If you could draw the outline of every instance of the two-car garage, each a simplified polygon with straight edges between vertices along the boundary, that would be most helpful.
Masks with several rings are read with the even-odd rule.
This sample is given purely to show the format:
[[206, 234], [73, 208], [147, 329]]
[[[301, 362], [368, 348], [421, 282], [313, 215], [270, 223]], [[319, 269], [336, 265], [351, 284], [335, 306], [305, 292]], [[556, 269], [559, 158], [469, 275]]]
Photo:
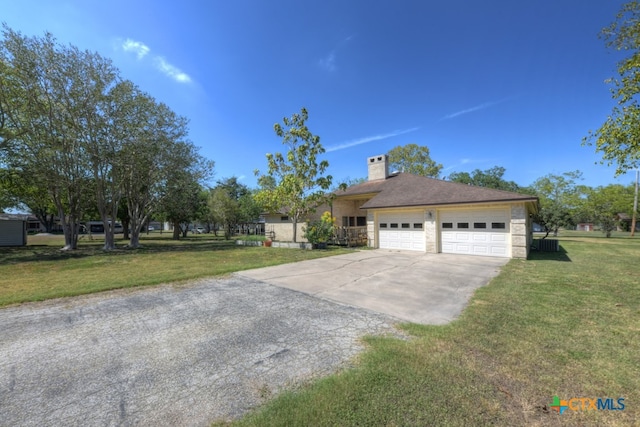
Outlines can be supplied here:
[[[443, 210], [439, 211], [437, 216], [438, 230], [440, 243], [439, 248], [442, 253], [464, 254], [490, 256], [511, 257], [510, 244], [510, 211], [504, 208], [497, 209], [471, 209]], [[392, 249], [425, 251], [428, 236], [425, 232], [425, 211], [416, 211], [399, 213], [381, 213], [377, 215], [377, 224], [379, 232], [379, 247], [383, 249]]]

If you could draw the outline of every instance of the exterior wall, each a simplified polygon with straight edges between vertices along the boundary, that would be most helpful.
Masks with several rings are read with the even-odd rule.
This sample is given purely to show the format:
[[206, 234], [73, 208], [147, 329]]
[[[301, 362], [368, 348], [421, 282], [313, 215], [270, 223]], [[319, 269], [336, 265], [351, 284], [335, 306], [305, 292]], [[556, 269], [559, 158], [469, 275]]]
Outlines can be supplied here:
[[324, 206], [318, 209], [317, 213], [321, 214], [326, 211], [330, 211], [332, 214], [332, 216], [336, 218], [338, 222], [337, 225], [340, 226], [341, 224], [341, 218], [344, 216], [354, 216], [354, 217], [366, 215], [366, 211], [359, 209], [361, 205], [365, 203], [366, 199], [364, 200], [334, 200], [332, 207]]
[[531, 226], [527, 208], [524, 203], [519, 203], [511, 205], [511, 254], [512, 258], [522, 258], [526, 259], [528, 255], [532, 237], [530, 231]]
[[0, 220], [0, 246], [24, 246], [27, 242], [27, 230], [26, 221], [18, 220]]
[[[267, 235], [273, 234], [273, 240], [281, 242], [293, 242], [293, 223], [290, 221], [292, 220], [280, 222], [280, 218], [278, 215], [278, 222], [268, 222], [266, 227]], [[297, 223], [297, 231], [296, 240], [299, 242], [307, 242], [307, 239], [304, 238], [304, 230], [302, 230], [302, 227], [306, 227], [307, 222]]]
[[368, 247], [377, 248], [378, 246], [377, 232], [375, 224], [376, 224], [376, 217], [373, 211], [367, 211], [367, 227]]
[[438, 225], [439, 217], [438, 212], [434, 209], [427, 209], [425, 216], [425, 227], [426, 249], [426, 253], [436, 253], [440, 252], [439, 246], [439, 240]]

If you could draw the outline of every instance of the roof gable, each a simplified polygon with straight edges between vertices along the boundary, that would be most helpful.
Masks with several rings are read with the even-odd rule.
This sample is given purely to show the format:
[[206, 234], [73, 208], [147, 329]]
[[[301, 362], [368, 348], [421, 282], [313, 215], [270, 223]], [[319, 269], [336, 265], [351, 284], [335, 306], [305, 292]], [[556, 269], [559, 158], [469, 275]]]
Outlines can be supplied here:
[[345, 190], [335, 192], [338, 198], [376, 193], [373, 197], [361, 206], [365, 209], [452, 204], [480, 203], [487, 202], [491, 203], [500, 202], [526, 201], [537, 202], [537, 197], [523, 194], [469, 185], [404, 173], [400, 173], [391, 176], [385, 180], [370, 181], [350, 187]]

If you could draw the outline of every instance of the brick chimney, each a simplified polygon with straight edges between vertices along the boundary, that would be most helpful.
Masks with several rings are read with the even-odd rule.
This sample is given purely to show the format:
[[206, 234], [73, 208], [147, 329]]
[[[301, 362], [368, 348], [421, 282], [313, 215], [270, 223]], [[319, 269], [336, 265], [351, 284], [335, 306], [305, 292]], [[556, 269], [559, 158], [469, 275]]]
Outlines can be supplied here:
[[389, 173], [388, 156], [386, 155], [380, 155], [369, 157], [367, 161], [368, 169], [368, 181], [388, 179]]

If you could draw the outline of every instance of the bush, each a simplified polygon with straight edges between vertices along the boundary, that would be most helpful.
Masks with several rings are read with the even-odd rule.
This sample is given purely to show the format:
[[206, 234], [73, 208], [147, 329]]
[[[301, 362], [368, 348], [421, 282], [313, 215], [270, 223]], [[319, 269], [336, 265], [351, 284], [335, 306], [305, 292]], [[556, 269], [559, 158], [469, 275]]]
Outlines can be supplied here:
[[334, 233], [335, 223], [335, 218], [332, 217], [330, 212], [325, 211], [319, 220], [315, 220], [310, 222], [308, 227], [303, 227], [304, 236], [311, 244], [326, 243], [331, 239]]

